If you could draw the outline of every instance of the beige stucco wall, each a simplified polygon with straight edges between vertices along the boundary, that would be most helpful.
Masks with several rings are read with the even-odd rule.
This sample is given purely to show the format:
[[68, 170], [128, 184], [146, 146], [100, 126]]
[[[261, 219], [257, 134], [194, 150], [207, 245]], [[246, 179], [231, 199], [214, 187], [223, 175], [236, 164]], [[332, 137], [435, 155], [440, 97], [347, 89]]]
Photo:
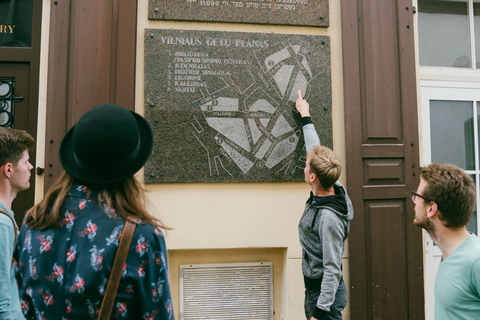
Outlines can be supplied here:
[[[301, 250], [298, 239], [297, 225], [309, 190], [307, 183], [219, 183], [215, 184], [147, 184], [152, 209], [172, 229], [166, 233], [166, 240], [169, 251], [169, 261], [175, 312], [179, 319], [178, 266], [183, 263], [270, 261], [274, 261], [275, 301], [275, 319], [291, 320], [304, 319], [303, 305], [304, 291], [301, 267]], [[148, 20], [148, 0], [139, 2], [138, 13], [136, 80], [136, 95], [135, 108], [138, 113], [143, 114], [144, 96], [144, 45], [143, 41], [145, 28], [211, 30], [254, 32], [330, 35], [331, 50], [333, 133], [334, 150], [345, 163], [345, 152], [342, 55], [340, 1], [330, 1], [330, 28], [286, 26], [269, 26], [248, 24], [153, 21]], [[50, 0], [43, 0], [43, 10], [38, 131], [37, 163], [41, 168], [44, 164], [46, 92], [48, 57], [48, 32], [50, 12]], [[43, 177], [36, 176], [36, 200], [43, 198]], [[347, 247], [344, 259], [344, 277], [348, 285], [349, 278], [348, 253]], [[344, 319], [351, 319], [348, 304], [344, 314]], [[345, 184], [345, 171], [339, 180]]]

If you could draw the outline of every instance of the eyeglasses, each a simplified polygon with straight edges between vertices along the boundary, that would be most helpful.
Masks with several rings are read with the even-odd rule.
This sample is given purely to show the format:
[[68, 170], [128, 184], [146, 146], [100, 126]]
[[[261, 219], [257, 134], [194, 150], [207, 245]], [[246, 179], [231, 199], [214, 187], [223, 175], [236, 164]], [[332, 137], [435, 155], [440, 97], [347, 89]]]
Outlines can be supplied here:
[[429, 202], [429, 200], [425, 197], [424, 196], [419, 194], [414, 191], [412, 191], [412, 201], [415, 203], [417, 197], [422, 198], [425, 202]]

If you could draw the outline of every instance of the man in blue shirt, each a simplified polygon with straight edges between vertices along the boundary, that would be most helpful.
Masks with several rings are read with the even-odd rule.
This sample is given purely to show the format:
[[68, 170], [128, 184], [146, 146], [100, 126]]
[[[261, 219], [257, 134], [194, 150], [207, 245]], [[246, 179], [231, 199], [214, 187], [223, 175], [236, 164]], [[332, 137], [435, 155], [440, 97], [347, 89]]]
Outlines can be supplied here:
[[425, 229], [442, 252], [442, 261], [439, 267], [435, 283], [435, 320], [464, 319], [480, 319], [480, 239], [475, 235], [467, 231], [466, 227], [475, 208], [476, 190], [472, 178], [461, 169], [453, 165], [434, 163], [422, 168], [420, 174], [421, 180], [417, 190], [412, 193], [412, 199], [415, 204], [415, 213], [414, 224]]
[[18, 192], [29, 188], [32, 165], [30, 164], [28, 151], [35, 143], [33, 137], [26, 132], [26, 131], [0, 127], [0, 234], [2, 246], [0, 244], [0, 320], [14, 320], [25, 319], [20, 306], [17, 284], [15, 278], [14, 267], [12, 257], [18, 228], [13, 218], [14, 214], [11, 209], [12, 203]]

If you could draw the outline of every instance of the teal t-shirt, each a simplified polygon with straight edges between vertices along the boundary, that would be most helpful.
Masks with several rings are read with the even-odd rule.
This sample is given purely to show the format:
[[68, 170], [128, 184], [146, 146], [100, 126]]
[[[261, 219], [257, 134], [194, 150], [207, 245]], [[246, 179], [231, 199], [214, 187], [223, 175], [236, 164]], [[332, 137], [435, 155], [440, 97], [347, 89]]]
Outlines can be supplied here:
[[480, 319], [480, 240], [476, 235], [472, 234], [449, 256], [444, 260], [440, 264], [436, 278], [435, 287], [435, 320], [449, 320], [453, 319], [458, 320], [466, 319], [471, 320], [476, 320]]
[[[15, 278], [14, 267], [12, 263], [12, 252], [13, 254], [15, 232], [11, 220], [1, 212], [0, 215], [0, 234], [1, 238], [0, 251], [0, 320], [17, 320], [25, 319], [21, 310], [16, 279]], [[0, 206], [13, 217], [13, 211], [7, 209], [5, 205], [0, 202]]]

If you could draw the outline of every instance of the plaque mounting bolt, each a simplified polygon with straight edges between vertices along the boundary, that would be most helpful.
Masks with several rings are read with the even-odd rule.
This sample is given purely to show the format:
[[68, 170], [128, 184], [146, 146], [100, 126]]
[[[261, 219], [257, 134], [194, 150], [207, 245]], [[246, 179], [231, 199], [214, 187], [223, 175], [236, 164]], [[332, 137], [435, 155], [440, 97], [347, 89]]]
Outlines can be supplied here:
[[321, 14], [319, 18], [322, 20], [324, 19], [324, 16], [322, 15]]
[[154, 105], [153, 101], [152, 103], [151, 101], [150, 106], [153, 107]]
[[157, 8], [155, 8], [155, 12], [158, 12], [160, 10]]

